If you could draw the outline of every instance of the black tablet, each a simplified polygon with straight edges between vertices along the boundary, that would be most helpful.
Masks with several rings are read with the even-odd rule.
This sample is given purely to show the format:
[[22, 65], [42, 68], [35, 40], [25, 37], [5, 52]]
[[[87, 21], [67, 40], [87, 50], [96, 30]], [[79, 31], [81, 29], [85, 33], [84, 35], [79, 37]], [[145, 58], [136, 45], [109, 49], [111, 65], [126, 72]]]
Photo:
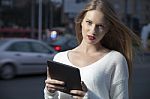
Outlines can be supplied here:
[[59, 90], [66, 93], [67, 93], [71, 92], [69, 91], [73, 89], [82, 90], [81, 84], [81, 80], [80, 73], [79, 69], [68, 65], [53, 61], [49, 60], [47, 61], [49, 73], [52, 79], [54, 79], [62, 81], [66, 82], [65, 83], [65, 90]]

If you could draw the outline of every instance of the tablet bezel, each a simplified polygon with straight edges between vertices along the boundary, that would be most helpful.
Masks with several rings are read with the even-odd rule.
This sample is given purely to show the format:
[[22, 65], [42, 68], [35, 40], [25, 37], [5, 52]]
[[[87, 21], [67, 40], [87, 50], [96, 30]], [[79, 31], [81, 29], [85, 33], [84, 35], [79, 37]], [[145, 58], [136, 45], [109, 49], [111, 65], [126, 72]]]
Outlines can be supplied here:
[[54, 79], [62, 81], [66, 82], [65, 83], [65, 90], [59, 90], [66, 93], [70, 93], [70, 90], [82, 90], [81, 82], [80, 71], [78, 68], [68, 65], [58, 62], [50, 60], [47, 61], [48, 67], [48, 71], [50, 75], [51, 78]]

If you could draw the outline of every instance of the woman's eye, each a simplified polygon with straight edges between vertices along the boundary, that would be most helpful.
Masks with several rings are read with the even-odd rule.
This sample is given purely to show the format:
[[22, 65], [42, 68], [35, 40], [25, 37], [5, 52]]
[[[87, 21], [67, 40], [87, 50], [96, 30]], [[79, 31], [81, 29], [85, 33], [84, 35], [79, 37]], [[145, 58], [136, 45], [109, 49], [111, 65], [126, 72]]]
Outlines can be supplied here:
[[99, 28], [104, 28], [104, 26], [102, 25], [98, 25]]
[[99, 25], [98, 28], [101, 32], [102, 31], [104, 30], [104, 26], [103, 25]]
[[101, 29], [104, 29], [104, 26], [102, 25], [97, 26]]
[[86, 21], [87, 24], [90, 25], [93, 23], [90, 21]]

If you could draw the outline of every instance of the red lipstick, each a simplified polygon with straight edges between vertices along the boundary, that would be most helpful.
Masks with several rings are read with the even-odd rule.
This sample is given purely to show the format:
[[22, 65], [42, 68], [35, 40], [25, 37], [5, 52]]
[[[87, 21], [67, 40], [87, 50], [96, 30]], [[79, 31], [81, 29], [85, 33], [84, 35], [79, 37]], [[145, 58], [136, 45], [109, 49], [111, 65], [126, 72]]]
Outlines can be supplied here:
[[87, 35], [89, 40], [95, 40], [96, 38], [96, 37], [91, 35]]

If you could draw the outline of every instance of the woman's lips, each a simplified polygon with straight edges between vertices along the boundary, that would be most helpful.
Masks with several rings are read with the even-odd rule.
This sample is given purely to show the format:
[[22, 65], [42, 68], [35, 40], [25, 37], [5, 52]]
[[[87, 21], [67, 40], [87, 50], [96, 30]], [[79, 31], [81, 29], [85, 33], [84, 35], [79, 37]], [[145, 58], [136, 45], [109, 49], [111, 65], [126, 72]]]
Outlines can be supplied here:
[[96, 38], [96, 37], [91, 35], [87, 35], [88, 39], [91, 40], [95, 40]]

